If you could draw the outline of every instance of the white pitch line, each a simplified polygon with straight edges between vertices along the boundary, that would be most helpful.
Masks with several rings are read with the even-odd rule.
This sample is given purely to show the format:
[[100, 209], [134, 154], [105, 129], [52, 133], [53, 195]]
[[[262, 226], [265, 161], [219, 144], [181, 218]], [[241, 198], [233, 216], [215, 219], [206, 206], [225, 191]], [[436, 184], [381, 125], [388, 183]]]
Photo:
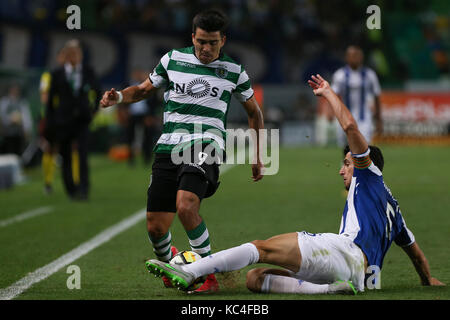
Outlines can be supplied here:
[[48, 206], [46, 207], [42, 207], [28, 211], [25, 212], [17, 215], [8, 219], [2, 220], [0, 222], [0, 227], [4, 227], [11, 224], [25, 220], [30, 218], [48, 213], [52, 211], [53, 207]]
[[[81, 244], [81, 245], [45, 266], [38, 269], [6, 288], [0, 289], [0, 300], [9, 300], [13, 299], [28, 289], [34, 284], [47, 278], [61, 269], [108, 241], [122, 232], [130, 228], [145, 218], [146, 209], [144, 208], [125, 219], [102, 232], [90, 240]], [[225, 165], [220, 173], [223, 174], [236, 165]]]
[[146, 209], [142, 209], [129, 217], [114, 225], [108, 228], [90, 240], [81, 244], [81, 245], [45, 266], [38, 269], [6, 288], [0, 290], [0, 300], [10, 300], [16, 297], [28, 289], [34, 284], [47, 278], [69, 264], [93, 250], [134, 225], [145, 218]]

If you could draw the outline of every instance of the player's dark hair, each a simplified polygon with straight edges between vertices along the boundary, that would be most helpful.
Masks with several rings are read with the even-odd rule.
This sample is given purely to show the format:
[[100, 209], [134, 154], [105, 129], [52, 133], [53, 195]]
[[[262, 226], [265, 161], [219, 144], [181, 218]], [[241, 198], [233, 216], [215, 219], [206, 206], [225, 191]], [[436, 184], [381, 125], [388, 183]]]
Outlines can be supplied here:
[[[372, 145], [369, 145], [370, 151], [370, 158], [375, 165], [381, 170], [379, 171], [383, 171], [384, 163], [384, 158], [380, 148], [377, 147]], [[344, 157], [345, 157], [350, 150], [349, 146], [348, 145], [343, 149]]]
[[195, 34], [197, 28], [200, 28], [208, 32], [214, 32], [219, 31], [222, 36], [225, 34], [226, 29], [228, 25], [228, 19], [225, 14], [218, 10], [214, 9], [208, 9], [199, 13], [193, 18], [192, 31]]

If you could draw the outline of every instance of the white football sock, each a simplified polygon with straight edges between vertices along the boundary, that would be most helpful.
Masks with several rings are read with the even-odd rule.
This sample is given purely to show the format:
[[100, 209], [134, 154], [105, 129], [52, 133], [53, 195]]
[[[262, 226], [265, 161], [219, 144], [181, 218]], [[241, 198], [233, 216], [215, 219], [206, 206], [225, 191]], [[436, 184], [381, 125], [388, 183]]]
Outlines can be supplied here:
[[320, 115], [315, 119], [315, 140], [316, 144], [320, 146], [324, 146], [328, 143], [327, 139], [328, 135], [327, 136], [328, 122], [326, 116]]
[[193, 263], [181, 266], [183, 270], [192, 273], [197, 278], [206, 275], [219, 272], [224, 272], [238, 270], [255, 263], [259, 262], [259, 253], [256, 247], [252, 243], [247, 243], [242, 245], [218, 252], [203, 258]]
[[261, 289], [262, 292], [269, 293], [288, 293], [311, 294], [324, 294], [328, 292], [328, 284], [319, 285], [321, 284], [316, 284], [290, 277], [271, 274], [266, 274]]

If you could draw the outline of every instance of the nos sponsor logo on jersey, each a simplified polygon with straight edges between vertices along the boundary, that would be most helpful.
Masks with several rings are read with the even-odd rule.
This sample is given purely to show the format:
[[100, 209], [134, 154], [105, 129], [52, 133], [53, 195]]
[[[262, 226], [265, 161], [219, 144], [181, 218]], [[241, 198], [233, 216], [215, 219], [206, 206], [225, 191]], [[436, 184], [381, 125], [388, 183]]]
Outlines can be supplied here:
[[209, 94], [213, 97], [216, 97], [218, 94], [219, 88], [215, 87], [211, 88], [211, 84], [207, 81], [200, 78], [198, 78], [191, 81], [187, 84], [181, 84], [175, 83], [174, 89], [176, 93], [181, 94], [185, 93], [189, 95], [194, 98], [203, 98]]
[[195, 98], [201, 98], [207, 95], [210, 91], [211, 85], [206, 80], [200, 79], [196, 79], [192, 81], [187, 85], [187, 94]]

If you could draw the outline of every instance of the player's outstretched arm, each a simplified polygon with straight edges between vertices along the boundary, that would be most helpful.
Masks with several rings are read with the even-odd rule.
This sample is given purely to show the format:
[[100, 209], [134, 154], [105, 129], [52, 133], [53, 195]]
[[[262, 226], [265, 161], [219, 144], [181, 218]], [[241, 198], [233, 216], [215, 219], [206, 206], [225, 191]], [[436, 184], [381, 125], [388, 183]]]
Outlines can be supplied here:
[[360, 154], [366, 152], [368, 148], [368, 144], [359, 130], [356, 122], [351, 113], [338, 96], [332, 89], [327, 81], [318, 74], [316, 76], [312, 76], [308, 83], [316, 96], [323, 96], [328, 101], [332, 108], [336, 117], [338, 120], [346, 135], [350, 149], [353, 154]]
[[149, 79], [147, 79], [140, 84], [136, 86], [130, 86], [119, 92], [113, 88], [110, 90], [105, 92], [100, 102], [100, 106], [104, 108], [120, 103], [132, 103], [148, 98], [152, 90], [155, 88]]
[[429, 265], [427, 260], [423, 252], [418, 245], [416, 241], [414, 243], [408, 246], [402, 248], [411, 260], [421, 280], [422, 285], [427, 286], [444, 286], [446, 285], [435, 278], [431, 277], [430, 272]]
[[261, 160], [260, 155], [260, 129], [264, 129], [264, 124], [263, 115], [259, 106], [255, 98], [253, 97], [242, 103], [247, 113], [249, 126], [250, 128], [255, 130], [257, 139], [256, 144], [257, 149], [256, 154], [257, 160], [256, 158], [256, 163], [252, 164], [252, 178], [254, 182], [261, 180], [263, 177], [263, 170], [264, 166]]

